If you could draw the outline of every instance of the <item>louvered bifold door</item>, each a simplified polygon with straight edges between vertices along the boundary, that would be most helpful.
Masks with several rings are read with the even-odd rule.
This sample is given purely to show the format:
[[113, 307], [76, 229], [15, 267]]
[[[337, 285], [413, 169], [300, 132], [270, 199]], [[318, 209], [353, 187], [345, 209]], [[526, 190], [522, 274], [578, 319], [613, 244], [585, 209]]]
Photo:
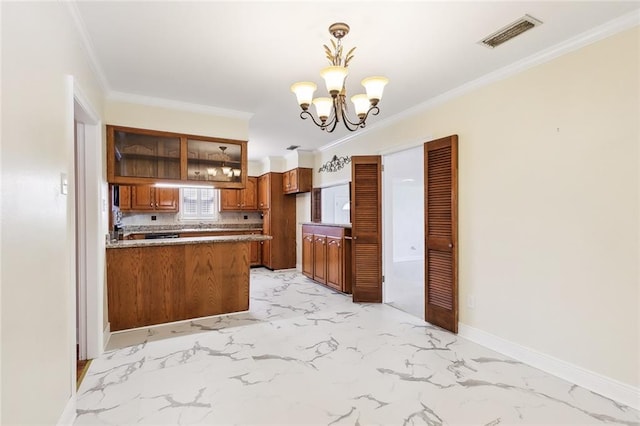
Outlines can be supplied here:
[[457, 246], [457, 135], [424, 143], [425, 231], [425, 317], [428, 322], [453, 332], [457, 334], [458, 317]]
[[352, 235], [352, 267], [353, 271], [352, 284], [353, 302], [382, 302], [382, 279], [381, 204], [381, 156], [353, 156], [351, 160], [352, 172], [351, 195]]

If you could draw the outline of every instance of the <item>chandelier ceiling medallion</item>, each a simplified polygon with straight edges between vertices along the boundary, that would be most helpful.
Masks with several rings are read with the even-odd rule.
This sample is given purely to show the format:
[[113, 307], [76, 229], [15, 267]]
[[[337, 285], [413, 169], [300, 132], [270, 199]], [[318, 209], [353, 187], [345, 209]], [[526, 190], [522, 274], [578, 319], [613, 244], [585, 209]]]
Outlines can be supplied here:
[[[296, 95], [299, 104], [302, 109], [300, 116], [303, 120], [310, 117], [315, 124], [325, 131], [330, 132], [334, 131], [338, 122], [342, 121], [349, 131], [354, 131], [360, 128], [364, 128], [369, 115], [377, 115], [379, 111], [378, 104], [381, 99], [384, 87], [388, 82], [387, 78], [378, 76], [365, 78], [361, 83], [365, 88], [366, 94], [358, 94], [351, 97], [357, 118], [353, 120], [349, 119], [346, 98], [345, 80], [348, 73], [348, 66], [352, 58], [355, 47], [349, 50], [345, 56], [343, 53], [342, 38], [349, 33], [349, 26], [344, 23], [334, 23], [329, 27], [329, 31], [337, 41], [330, 39], [333, 50], [324, 44], [326, 56], [332, 66], [322, 69], [320, 73], [324, 80], [331, 98], [326, 97], [312, 98], [317, 86], [314, 82], [299, 82], [292, 85], [291, 89]], [[309, 111], [309, 107], [312, 102], [315, 106], [317, 119]]]

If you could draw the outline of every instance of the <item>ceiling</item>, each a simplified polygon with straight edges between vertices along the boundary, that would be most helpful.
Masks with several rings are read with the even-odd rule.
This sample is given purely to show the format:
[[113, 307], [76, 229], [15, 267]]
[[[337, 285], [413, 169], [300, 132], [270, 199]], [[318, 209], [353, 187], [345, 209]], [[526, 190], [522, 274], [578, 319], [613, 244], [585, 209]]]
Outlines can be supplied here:
[[[352, 30], [342, 41], [346, 49], [356, 46], [355, 57], [350, 63], [347, 90], [349, 95], [362, 92], [359, 80], [370, 75], [384, 75], [390, 79], [380, 106], [380, 115], [368, 119], [368, 126], [375, 125], [457, 87], [577, 36], [593, 28], [640, 8], [638, 1], [530, 1], [351, 1], [196, 1], [148, 1], [144, 2], [82, 1], [75, 3], [94, 58], [109, 91], [189, 103], [250, 114], [248, 155], [250, 160], [286, 154], [288, 145], [300, 145], [302, 149], [312, 150], [349, 136], [343, 128], [329, 134], [299, 118], [300, 109], [290, 89], [292, 83], [304, 80], [317, 82], [319, 89], [315, 96], [327, 96], [318, 71], [328, 65], [322, 45], [329, 44], [328, 26], [335, 22], [347, 22]], [[478, 45], [480, 40], [526, 14], [540, 20], [543, 24], [494, 49]]]

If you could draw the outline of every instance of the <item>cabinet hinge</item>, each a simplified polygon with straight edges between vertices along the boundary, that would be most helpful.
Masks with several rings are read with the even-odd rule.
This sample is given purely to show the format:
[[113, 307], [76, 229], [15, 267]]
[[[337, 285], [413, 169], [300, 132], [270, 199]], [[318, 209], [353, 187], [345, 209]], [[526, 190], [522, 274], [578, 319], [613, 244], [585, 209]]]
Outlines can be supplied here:
[[381, 171], [384, 172], [384, 165], [381, 165]]
[[383, 274], [382, 279], [382, 283], [386, 282], [385, 281], [385, 277]]

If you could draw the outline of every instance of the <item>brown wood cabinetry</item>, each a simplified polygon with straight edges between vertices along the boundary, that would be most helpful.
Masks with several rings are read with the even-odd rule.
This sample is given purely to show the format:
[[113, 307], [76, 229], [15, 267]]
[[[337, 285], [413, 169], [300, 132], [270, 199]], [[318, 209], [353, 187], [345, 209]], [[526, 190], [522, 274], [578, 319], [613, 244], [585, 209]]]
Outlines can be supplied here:
[[109, 183], [136, 185], [141, 184], [153, 184], [159, 182], [208, 184], [214, 187], [242, 189], [246, 187], [247, 158], [246, 141], [217, 138], [108, 125], [107, 130], [107, 179]]
[[259, 208], [263, 213], [263, 234], [272, 236], [272, 240], [262, 242], [262, 264], [271, 269], [287, 269], [296, 267], [296, 202], [295, 197], [286, 197], [282, 189], [283, 174], [271, 172], [258, 177], [258, 200]]
[[313, 251], [314, 235], [311, 233], [304, 232], [304, 228], [303, 226], [302, 243], [302, 274], [312, 279], [313, 279], [313, 270], [314, 266]]
[[271, 183], [270, 174], [268, 173], [262, 175], [258, 178], [257, 195], [258, 209], [262, 210], [270, 208], [270, 203]]
[[310, 192], [312, 187], [312, 168], [295, 168], [283, 173], [283, 192], [286, 194], [293, 194], [306, 192]]
[[128, 186], [120, 185], [119, 189], [120, 193], [120, 205], [119, 207], [121, 211], [160, 212], [179, 212], [179, 189], [175, 188], [160, 188], [149, 185], [144, 185]]
[[249, 242], [217, 242], [202, 244], [189, 244], [107, 249], [106, 256], [109, 319], [112, 331], [201, 317], [248, 310], [249, 306]]
[[131, 211], [131, 186], [120, 185], [118, 191], [119, 189], [119, 209], [122, 211]]
[[326, 279], [327, 256], [326, 243], [327, 237], [323, 235], [314, 234], [313, 255], [313, 262], [314, 266], [313, 271], [313, 278], [314, 280], [323, 284], [327, 284]]
[[248, 177], [245, 189], [222, 189], [220, 192], [221, 198], [220, 207], [220, 211], [254, 211], [258, 210], [258, 192], [257, 188], [258, 184], [258, 177]]
[[339, 226], [323, 225], [302, 225], [302, 274], [318, 282], [345, 293], [351, 293], [351, 258], [350, 253], [351, 229]]
[[344, 267], [344, 242], [342, 237], [338, 237], [326, 236], [326, 284], [331, 287], [337, 290], [342, 291], [343, 282], [345, 274]]
[[[235, 235], [251, 235], [262, 234], [262, 232], [258, 230], [236, 231], [228, 231], [221, 229], [222, 230], [206, 231], [201, 231], [179, 232], [179, 238], [190, 237], [222, 236]], [[262, 241], [250, 241], [250, 266], [261, 266], [262, 264], [261, 253]]]

